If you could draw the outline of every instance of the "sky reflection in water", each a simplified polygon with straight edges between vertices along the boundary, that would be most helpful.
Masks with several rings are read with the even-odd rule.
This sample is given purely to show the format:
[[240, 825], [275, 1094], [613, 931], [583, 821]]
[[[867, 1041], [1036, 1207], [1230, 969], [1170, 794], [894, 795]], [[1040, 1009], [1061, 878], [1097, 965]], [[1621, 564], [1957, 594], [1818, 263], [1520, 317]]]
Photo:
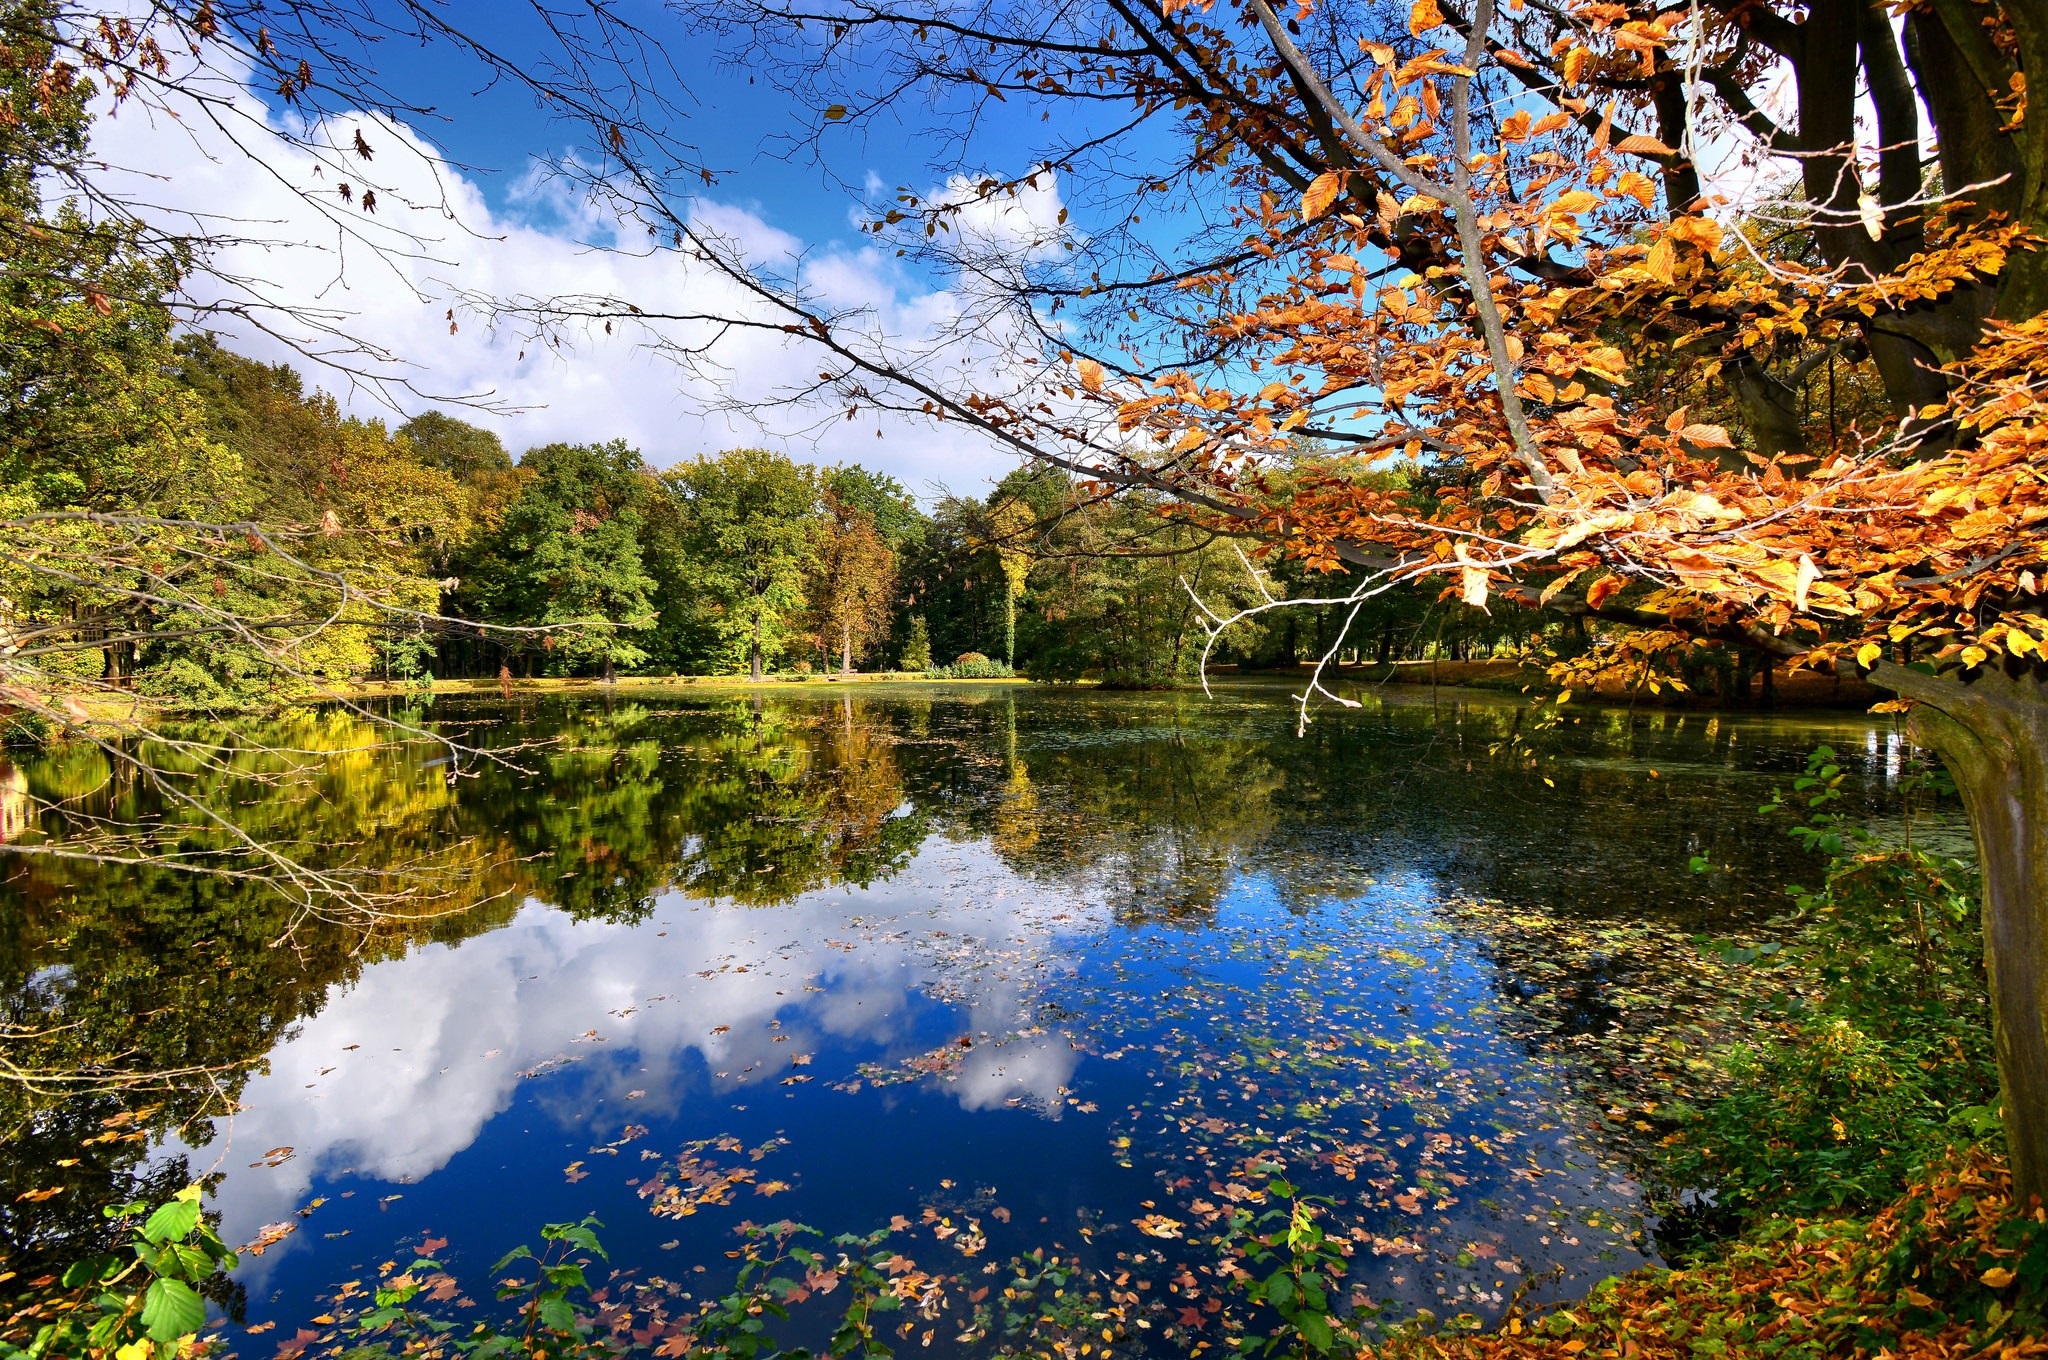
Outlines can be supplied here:
[[[481, 1269], [543, 1222], [597, 1213], [616, 1263], [716, 1284], [737, 1223], [793, 1217], [835, 1233], [911, 1219], [899, 1250], [927, 1269], [965, 1273], [1041, 1245], [1153, 1280], [1164, 1300], [1183, 1262], [1214, 1259], [1193, 1237], [1264, 1182], [1244, 1167], [1268, 1157], [1336, 1204], [1331, 1221], [1354, 1240], [1353, 1282], [1361, 1297], [1493, 1311], [1529, 1277], [1562, 1266], [1561, 1293], [1644, 1260], [1636, 1191], [1561, 1067], [1499, 1022], [1517, 985], [1431, 907], [1458, 894], [1497, 896], [1519, 909], [1616, 917], [1670, 913], [1708, 928], [1761, 915], [1797, 859], [1754, 807], [1818, 739], [1862, 752], [1851, 804], [1882, 809], [1891, 737], [1869, 721], [1593, 715], [1527, 770], [1491, 756], [1514, 710], [1398, 704], [1329, 717], [1295, 742], [1283, 691], [1244, 690], [1221, 701], [1045, 694], [777, 697], [770, 703], [643, 701], [607, 716], [543, 709], [493, 733], [575, 737], [534, 779], [453, 794], [464, 827], [524, 827], [525, 904], [458, 935], [337, 973], [239, 1088], [239, 1113], [162, 1143], [154, 1156], [224, 1173], [212, 1200], [231, 1244], [283, 1222], [297, 1229], [242, 1266], [251, 1321], [293, 1329], [329, 1287], [435, 1236], [466, 1288], [485, 1298]], [[686, 1217], [652, 1215], [706, 1163], [753, 1172]], [[631, 909], [557, 909], [562, 891], [631, 898], [642, 883], [652, 896]], [[710, 1148], [679, 1170], [679, 1150], [728, 1135], [761, 1159]], [[57, 950], [28, 951], [13, 976], [70, 962]], [[1725, 871], [1689, 881], [1684, 858], [1704, 850]], [[444, 704], [435, 720], [475, 725], [497, 715]], [[932, 1234], [925, 1208], [972, 1232]]]

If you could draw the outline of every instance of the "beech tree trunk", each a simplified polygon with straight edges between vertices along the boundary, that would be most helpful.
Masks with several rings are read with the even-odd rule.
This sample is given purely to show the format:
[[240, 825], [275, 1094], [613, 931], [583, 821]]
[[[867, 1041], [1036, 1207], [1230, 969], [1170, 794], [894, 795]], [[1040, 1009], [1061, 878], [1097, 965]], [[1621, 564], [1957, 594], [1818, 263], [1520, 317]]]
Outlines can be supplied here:
[[1911, 719], [1912, 736], [1938, 753], [1954, 778], [1970, 818], [1979, 858], [1987, 971], [2002, 1092], [2002, 1116], [2009, 1150], [2016, 1204], [2025, 1206], [2033, 1195], [2048, 1203], [2048, 667], [1986, 663], [1973, 677], [1931, 676], [1881, 660], [1869, 676], [1878, 685], [1918, 702]]
[[842, 620], [841, 633], [841, 672], [844, 677], [852, 675], [850, 632], [850, 620]]
[[761, 643], [758, 628], [750, 643], [750, 679], [757, 684], [764, 679]]

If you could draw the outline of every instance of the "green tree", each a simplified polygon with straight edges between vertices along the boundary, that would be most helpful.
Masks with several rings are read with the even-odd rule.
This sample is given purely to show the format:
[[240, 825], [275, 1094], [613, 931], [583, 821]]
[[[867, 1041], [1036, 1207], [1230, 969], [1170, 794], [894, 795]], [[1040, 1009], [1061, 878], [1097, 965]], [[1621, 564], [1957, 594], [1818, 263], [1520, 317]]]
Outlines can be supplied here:
[[551, 444], [527, 451], [519, 466], [528, 476], [517, 498], [507, 507], [503, 523], [479, 545], [462, 589], [462, 600], [474, 617], [523, 626], [560, 628], [542, 639], [545, 669], [557, 675], [596, 667], [609, 677], [617, 669], [638, 666], [649, 656], [642, 642], [655, 617], [655, 583], [644, 562], [640, 535], [657, 488], [638, 453], [619, 439], [603, 444]]
[[430, 410], [412, 418], [399, 428], [398, 433], [410, 441], [415, 455], [425, 464], [442, 469], [465, 483], [512, 470], [513, 462], [497, 435], [436, 410]]
[[982, 548], [983, 508], [977, 500], [949, 496], [938, 501], [921, 538], [903, 551], [900, 568], [902, 607], [925, 619], [931, 655], [947, 660], [970, 651], [999, 653], [1003, 622], [1002, 577], [994, 555]]
[[683, 606], [709, 636], [712, 662], [722, 670], [737, 669], [742, 660], [754, 680], [785, 650], [793, 623], [806, 606], [805, 586], [815, 563], [819, 489], [815, 472], [779, 453], [758, 449], [740, 449], [690, 462], [670, 471], [662, 480], [676, 503], [680, 552], [678, 569], [690, 592]]
[[237, 504], [233, 466], [204, 437], [196, 401], [171, 376], [169, 297], [180, 279], [177, 258], [144, 249], [135, 230], [94, 221], [72, 201], [45, 203], [44, 188], [82, 173], [95, 86], [56, 57], [54, 5], [33, 1], [0, 4], [0, 489], [15, 509], [121, 511], [150, 506], [174, 514]]
[[918, 614], [909, 616], [906, 634], [906, 640], [901, 651], [899, 663], [902, 669], [912, 671], [923, 671], [931, 668], [932, 658], [929, 632], [924, 615]]
[[872, 518], [875, 529], [891, 552], [900, 553], [905, 547], [922, 541], [929, 519], [906, 489], [895, 479], [885, 474], [872, 472], [857, 464], [847, 464], [826, 469], [820, 474], [824, 489], [843, 503]]

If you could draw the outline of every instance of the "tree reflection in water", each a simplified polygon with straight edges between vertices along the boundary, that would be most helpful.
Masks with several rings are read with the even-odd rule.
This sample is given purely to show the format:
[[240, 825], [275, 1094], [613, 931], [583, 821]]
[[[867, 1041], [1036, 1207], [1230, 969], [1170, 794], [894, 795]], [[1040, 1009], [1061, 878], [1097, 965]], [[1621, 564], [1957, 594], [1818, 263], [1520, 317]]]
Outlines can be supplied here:
[[[0, 859], [0, 987], [7, 1063], [40, 1079], [0, 1081], [0, 1233], [24, 1273], [104, 1239], [100, 1203], [163, 1193], [221, 1156], [214, 1143], [238, 1103], [237, 1148], [256, 1154], [287, 1136], [347, 1146], [363, 1174], [419, 1178], [451, 1158], [509, 1098], [518, 1063], [555, 1062], [565, 1026], [595, 995], [620, 997], [615, 1015], [701, 971], [685, 1004], [620, 1016], [612, 1039], [639, 1055], [634, 1067], [593, 1061], [550, 1097], [593, 1109], [679, 1101], [685, 1055], [730, 1088], [836, 1033], [899, 1048], [915, 1039], [917, 989], [962, 1006], [974, 1033], [1023, 1034], [1069, 959], [1054, 940], [1079, 914], [1105, 930], [1208, 923], [1235, 882], [1259, 875], [1291, 912], [1357, 896], [1376, 879], [1425, 874], [1440, 891], [1505, 898], [1538, 910], [1594, 915], [1660, 913], [1721, 924], [1771, 908], [1797, 851], [1754, 817], [1760, 791], [1797, 768], [1807, 746], [1870, 724], [1589, 714], [1530, 757], [1512, 704], [1381, 704], [1327, 718], [1296, 742], [1282, 691], [1247, 686], [1216, 699], [1011, 690], [802, 692], [510, 706], [442, 701], [430, 720], [509, 757], [450, 777], [438, 745], [401, 743], [345, 712], [298, 713], [252, 728], [243, 765], [195, 774], [254, 838], [289, 847], [314, 869], [416, 892], [416, 909], [372, 921], [309, 916], [263, 882], [189, 870], [226, 854], [223, 836], [110, 771], [97, 753], [64, 747], [0, 768], [0, 819], [8, 844], [77, 842], [99, 824], [143, 825], [160, 861], [138, 865], [32, 855]], [[954, 1085], [963, 1109], [1031, 1100], [1053, 1113], [1075, 1062], [1070, 1046], [1041, 1035], [972, 1051]], [[395, 1019], [424, 1042], [360, 1078], [337, 1055]], [[290, 1082], [356, 1122], [323, 1135], [265, 1093]], [[315, 1169], [276, 1177], [243, 1216], [285, 1215]], [[722, 908], [680, 917], [661, 935], [626, 930], [675, 901]], [[456, 1070], [458, 1086], [421, 1096], [461, 1056], [489, 1051], [506, 1061]], [[1689, 881], [1674, 872], [1697, 853], [1728, 871]], [[1866, 806], [1883, 795], [1883, 762], [1860, 769]], [[365, 979], [370, 964], [403, 957], [406, 971]], [[282, 769], [263, 749], [301, 752]], [[187, 1157], [149, 1157], [161, 1139]]]

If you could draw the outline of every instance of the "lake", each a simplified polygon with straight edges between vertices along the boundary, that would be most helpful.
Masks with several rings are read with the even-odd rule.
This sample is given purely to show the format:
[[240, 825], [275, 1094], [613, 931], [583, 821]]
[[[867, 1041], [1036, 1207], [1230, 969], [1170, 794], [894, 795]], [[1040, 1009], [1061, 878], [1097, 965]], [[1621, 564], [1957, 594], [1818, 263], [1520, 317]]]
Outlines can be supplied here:
[[[0, 779], [17, 841], [102, 848], [102, 859], [0, 859], [0, 966], [9, 1061], [47, 1077], [33, 1093], [7, 1085], [4, 1231], [13, 1269], [42, 1269], [98, 1233], [97, 1205], [208, 1177], [223, 1237], [245, 1253], [226, 1331], [251, 1356], [317, 1344], [334, 1289], [427, 1247], [450, 1267], [446, 1294], [489, 1300], [489, 1264], [544, 1223], [595, 1214], [612, 1263], [683, 1311], [730, 1280], [740, 1225], [793, 1219], [830, 1233], [877, 1231], [945, 1297], [906, 1325], [937, 1349], [974, 1347], [976, 1293], [1055, 1258], [1105, 1351], [1193, 1350], [1228, 1328], [1213, 1237], [1233, 1207], [1267, 1208], [1273, 1167], [1325, 1202], [1324, 1221], [1350, 1245], [1353, 1300], [1494, 1316], [1520, 1291], [1557, 1298], [1655, 1258], [1655, 1237], [1625, 1155], [1630, 1123], [1595, 1104], [1567, 1041], [1527, 1020], [1532, 998], [1565, 996], [1572, 1027], [1600, 1027], [1644, 985], [1588, 955], [1551, 967], [1498, 947], [1486, 922], [1511, 915], [1713, 936], [1760, 929], [1816, 864], [1760, 806], [1825, 741], [1847, 758], [1849, 812], [1893, 831], [1907, 749], [1888, 718], [1572, 709], [1548, 726], [1506, 699], [1369, 690], [1357, 710], [1324, 709], [1300, 738], [1285, 684], [1242, 681], [1215, 695], [876, 685], [622, 692], [606, 702], [444, 700], [402, 719], [463, 743], [459, 755], [334, 709], [249, 725], [245, 751], [181, 766], [186, 791], [356, 898], [375, 919], [256, 880], [113, 862], [119, 823], [147, 819], [157, 853], [248, 869], [231, 836], [82, 747], [15, 762]], [[1914, 832], [1962, 845], [1952, 812]], [[65, 1073], [158, 1075], [67, 1087]], [[660, 1309], [630, 1325], [655, 1347]]]

